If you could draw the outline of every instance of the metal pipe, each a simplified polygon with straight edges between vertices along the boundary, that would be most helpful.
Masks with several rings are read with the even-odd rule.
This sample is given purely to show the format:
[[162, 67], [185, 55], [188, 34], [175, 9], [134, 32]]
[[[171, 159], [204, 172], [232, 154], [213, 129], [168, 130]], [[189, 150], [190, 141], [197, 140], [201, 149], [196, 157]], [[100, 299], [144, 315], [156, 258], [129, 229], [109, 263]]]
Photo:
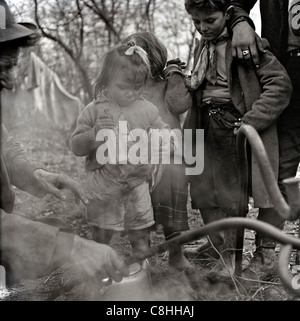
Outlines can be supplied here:
[[[154, 255], [162, 253], [175, 247], [210, 234], [213, 232], [218, 232], [224, 230], [237, 229], [241, 230], [246, 228], [254, 230], [267, 235], [282, 244], [278, 261], [278, 272], [281, 279], [290, 290], [299, 297], [300, 295], [300, 289], [298, 292], [292, 285], [293, 278], [288, 268], [289, 258], [293, 247], [300, 250], [300, 238], [289, 237], [277, 228], [267, 223], [243, 217], [234, 217], [220, 220], [210, 223], [202, 227], [183, 233], [177, 237], [160, 244], [154, 246], [144, 251], [125, 258], [125, 262], [129, 265], [138, 262], [140, 262]], [[286, 220], [294, 220], [300, 217], [300, 178], [291, 178], [284, 181], [287, 191], [290, 207], [286, 202], [281, 193], [264, 146], [258, 133], [252, 126], [243, 124], [237, 132], [237, 149], [244, 151], [239, 153], [241, 169], [242, 173], [247, 173], [246, 144], [247, 139], [250, 144], [260, 170], [265, 186], [277, 212]], [[245, 216], [243, 205], [247, 200], [248, 196], [247, 189], [248, 182], [247, 175], [242, 175], [245, 177], [241, 183], [242, 194], [241, 192], [239, 215]], [[77, 280], [69, 286], [71, 288], [85, 281], [85, 277], [83, 280]], [[50, 297], [51, 300], [59, 294], [67, 289], [61, 289], [55, 295]]]
[[262, 141], [258, 133], [253, 127], [249, 125], [243, 124], [237, 132], [238, 137], [244, 134], [244, 140], [248, 139], [252, 149], [252, 153], [253, 153], [258, 164], [265, 186], [274, 206], [274, 207], [278, 214], [286, 220], [295, 220], [298, 216], [298, 212], [300, 208], [300, 193], [298, 188], [300, 180], [299, 178], [291, 178], [284, 181], [285, 185], [286, 185], [289, 197], [289, 202], [293, 203], [292, 207], [287, 204], [278, 186], [277, 180], [272, 169], [269, 159]]
[[[125, 262], [129, 265], [136, 263], [155, 255], [166, 252], [176, 246], [176, 247], [183, 244], [210, 234], [213, 232], [218, 232], [223, 230], [247, 228], [252, 229], [264, 234], [269, 234], [273, 239], [282, 244], [292, 246], [295, 248], [300, 249], [300, 239], [288, 236], [277, 228], [267, 223], [247, 218], [236, 217], [234, 218], [229, 218], [223, 219], [213, 222], [201, 227], [184, 233], [179, 236], [157, 245], [153, 246], [150, 248], [141, 252], [134, 254], [125, 258]], [[54, 292], [50, 297], [45, 300], [52, 301], [64, 293], [69, 291], [76, 286], [77, 286], [91, 279], [86, 276], [81, 279], [76, 279]], [[280, 258], [280, 275], [284, 276], [283, 280], [290, 289], [291, 286], [290, 277], [285, 267], [288, 265], [288, 257], [284, 251]]]
[[275, 227], [270, 224], [252, 219], [240, 217], [236, 217], [234, 218], [228, 218], [209, 223], [199, 228], [186, 232], [179, 236], [162, 243], [154, 246], [142, 252], [133, 255], [126, 258], [125, 260], [127, 264], [130, 264], [141, 261], [154, 255], [162, 253], [171, 249], [176, 246], [195, 240], [207, 235], [211, 234], [213, 232], [218, 232], [224, 230], [236, 229], [241, 228], [246, 228], [255, 230], [263, 234], [267, 234], [271, 237], [278, 242], [282, 244], [291, 244], [295, 248], [300, 248], [300, 239], [289, 236], [285, 234], [279, 229]]
[[[286, 220], [294, 221], [300, 217], [300, 178], [291, 178], [283, 180], [283, 184], [285, 185], [289, 204], [287, 204], [280, 190], [263, 143], [257, 131], [250, 125], [243, 124], [237, 132], [237, 146], [239, 153], [241, 165], [241, 169], [247, 174], [246, 143], [247, 138], [251, 146], [252, 151], [258, 164], [263, 181], [277, 213]], [[282, 243], [278, 259], [278, 272], [282, 281], [289, 290], [298, 296], [300, 296], [300, 290], [295, 289], [293, 286], [293, 277], [288, 268], [288, 264], [293, 245], [291, 241], [287, 244]], [[243, 194], [245, 194], [243, 187], [246, 183], [242, 181], [241, 184]], [[242, 199], [244, 202], [246, 196], [242, 195]], [[265, 231], [266, 234], [272, 237], [268, 231]]]
[[288, 244], [286, 244], [281, 246], [278, 258], [278, 273], [281, 280], [292, 293], [299, 297], [300, 297], [300, 286], [294, 281], [294, 277], [290, 271], [288, 267], [288, 264], [289, 260], [292, 250], [292, 245]]
[[296, 178], [290, 178], [283, 180], [283, 182], [286, 188], [288, 202], [290, 209], [290, 215], [289, 220], [292, 221], [297, 219], [300, 218], [300, 177]]
[[[246, 135], [237, 135], [236, 141], [237, 145], [238, 165], [239, 165], [240, 177], [241, 181], [239, 183], [240, 190], [239, 193], [239, 206], [237, 214], [240, 217], [246, 217], [248, 210], [249, 193], [248, 189], [249, 183], [248, 184], [249, 176], [248, 161], [247, 144]], [[244, 239], [244, 230], [243, 228], [236, 231], [235, 269], [235, 276], [241, 276], [242, 272], [243, 249]]]

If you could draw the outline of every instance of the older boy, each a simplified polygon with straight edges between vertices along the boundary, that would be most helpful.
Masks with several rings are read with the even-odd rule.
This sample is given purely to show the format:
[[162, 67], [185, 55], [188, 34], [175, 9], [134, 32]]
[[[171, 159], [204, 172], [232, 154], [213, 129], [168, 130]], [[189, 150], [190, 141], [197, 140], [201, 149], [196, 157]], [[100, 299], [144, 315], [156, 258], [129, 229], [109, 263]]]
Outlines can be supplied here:
[[[234, 131], [243, 123], [251, 125], [259, 132], [269, 157], [274, 173], [278, 176], [278, 143], [276, 127], [276, 121], [283, 110], [288, 106], [291, 94], [291, 82], [285, 69], [268, 49], [268, 43], [264, 41], [264, 51], [260, 56], [260, 65], [255, 69], [232, 59], [231, 34], [227, 31], [226, 23], [234, 10], [229, 0], [185, 0], [185, 9], [191, 16], [197, 30], [202, 36], [195, 49], [194, 58], [194, 69], [192, 73], [190, 88], [194, 93], [196, 102], [189, 114], [186, 121], [185, 128], [205, 128], [205, 166], [202, 175], [190, 177], [192, 206], [200, 209], [203, 220], [206, 224], [217, 219], [233, 216], [247, 214], [247, 204], [243, 204], [244, 213], [238, 213], [241, 189], [239, 183], [243, 174], [239, 170], [236, 148], [236, 138]], [[248, 194], [253, 196], [256, 207], [265, 209], [273, 207], [262, 181], [260, 173], [254, 158], [249, 161], [251, 165], [251, 173], [250, 180], [252, 184]], [[219, 252], [235, 246], [231, 236], [229, 242], [224, 242], [222, 234], [214, 235]], [[232, 262], [232, 254], [227, 251], [228, 257], [227, 262]], [[274, 261], [267, 268], [273, 272]], [[215, 267], [223, 267], [221, 263]]]

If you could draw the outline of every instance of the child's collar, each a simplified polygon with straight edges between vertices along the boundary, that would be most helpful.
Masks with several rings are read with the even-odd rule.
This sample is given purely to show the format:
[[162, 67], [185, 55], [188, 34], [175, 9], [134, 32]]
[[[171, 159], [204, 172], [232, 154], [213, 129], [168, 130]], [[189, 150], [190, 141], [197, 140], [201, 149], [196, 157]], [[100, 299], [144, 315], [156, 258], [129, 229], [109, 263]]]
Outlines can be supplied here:
[[101, 103], [105, 102], [110, 101], [109, 98], [102, 94], [99, 94], [95, 99], [94, 97], [94, 101], [95, 105], [97, 103]]

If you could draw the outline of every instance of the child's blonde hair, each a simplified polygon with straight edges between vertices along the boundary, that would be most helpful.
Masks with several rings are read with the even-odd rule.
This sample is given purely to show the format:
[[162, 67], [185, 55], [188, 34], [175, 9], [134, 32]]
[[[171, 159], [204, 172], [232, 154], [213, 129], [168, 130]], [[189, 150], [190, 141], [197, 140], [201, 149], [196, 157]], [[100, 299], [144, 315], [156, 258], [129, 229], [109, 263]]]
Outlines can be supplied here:
[[113, 48], [109, 51], [102, 57], [101, 70], [99, 75], [97, 79], [94, 84], [94, 99], [107, 88], [111, 80], [115, 78], [121, 70], [130, 70], [132, 75], [132, 81], [135, 83], [140, 83], [145, 84], [147, 80], [151, 75], [150, 66], [149, 60], [146, 53], [142, 48], [138, 46], [133, 42], [128, 42], [127, 44], [123, 44]]
[[139, 46], [141, 47], [147, 52], [150, 63], [151, 73], [152, 77], [154, 78], [161, 75], [166, 65], [168, 52], [164, 44], [152, 33], [144, 31], [146, 32], [140, 32], [134, 33], [124, 39], [122, 43], [126, 43], [131, 40], [135, 42]]

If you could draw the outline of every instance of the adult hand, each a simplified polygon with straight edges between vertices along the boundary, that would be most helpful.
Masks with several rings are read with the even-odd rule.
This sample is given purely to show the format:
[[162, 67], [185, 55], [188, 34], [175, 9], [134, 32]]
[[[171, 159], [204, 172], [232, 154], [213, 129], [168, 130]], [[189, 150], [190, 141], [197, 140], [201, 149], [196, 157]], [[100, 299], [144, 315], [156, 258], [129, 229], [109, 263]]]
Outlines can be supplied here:
[[100, 280], [107, 278], [110, 278], [117, 282], [121, 282], [122, 278], [129, 275], [129, 269], [122, 258], [116, 253], [116, 251], [107, 245], [98, 243], [93, 241], [82, 238], [76, 235], [74, 238], [72, 253], [72, 258], [74, 262], [82, 272], [86, 273], [88, 276], [93, 277], [97, 276]]
[[234, 58], [245, 61], [248, 65], [252, 65], [259, 66], [259, 52], [266, 52], [263, 48], [262, 42], [260, 37], [256, 34], [254, 30], [245, 20], [236, 24], [232, 30], [233, 34], [232, 39], [232, 54]]
[[66, 196], [62, 190], [67, 189], [71, 190], [74, 193], [77, 204], [81, 200], [85, 204], [89, 204], [88, 200], [81, 187], [78, 183], [68, 176], [64, 174], [59, 174], [46, 171], [42, 169], [37, 169], [34, 171], [34, 175], [42, 186], [44, 192], [47, 193], [52, 194], [58, 198], [62, 200], [66, 200]]

